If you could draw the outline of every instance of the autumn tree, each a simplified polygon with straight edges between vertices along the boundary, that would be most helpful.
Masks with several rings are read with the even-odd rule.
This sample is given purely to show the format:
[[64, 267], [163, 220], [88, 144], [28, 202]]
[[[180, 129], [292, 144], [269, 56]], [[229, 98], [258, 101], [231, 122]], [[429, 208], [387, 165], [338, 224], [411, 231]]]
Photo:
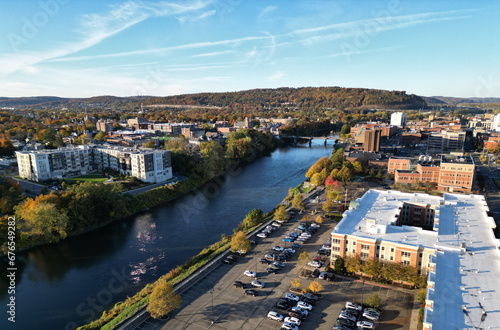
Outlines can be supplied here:
[[309, 290], [313, 293], [317, 293], [321, 291], [323, 288], [321, 284], [316, 280], [315, 280], [311, 282], [309, 286]]
[[232, 236], [231, 243], [231, 250], [232, 252], [241, 251], [247, 251], [250, 249], [251, 245], [250, 241], [248, 239], [246, 234], [242, 231], [238, 231]]
[[372, 258], [365, 261], [362, 266], [362, 272], [371, 278], [376, 278], [380, 276], [382, 269], [382, 264], [378, 259]]
[[327, 213], [332, 212], [334, 208], [334, 203], [329, 199], [328, 199], [323, 203], [322, 210]]
[[312, 260], [309, 254], [305, 251], [299, 255], [297, 263], [297, 267], [301, 268], [303, 267]]
[[292, 280], [291, 283], [294, 288], [300, 288], [301, 286], [301, 281], [297, 278], [296, 278]]
[[156, 146], [155, 142], [150, 140], [151, 141], [147, 141], [144, 145], [145, 148], [149, 148], [154, 149]]
[[310, 215], [307, 214], [302, 217], [302, 221], [307, 222], [311, 222], [311, 220], [312, 220]]
[[315, 222], [318, 224], [324, 223], [323, 222], [323, 217], [322, 219], [321, 215], [319, 215], [315, 218]]
[[218, 143], [214, 140], [209, 142], [205, 142], [201, 143], [200, 148], [200, 155], [202, 159], [203, 163], [203, 177], [206, 179], [211, 179], [220, 174], [225, 170], [227, 163], [224, 154], [224, 148]]
[[158, 280], [155, 285], [150, 297], [149, 302], [147, 309], [152, 317], [156, 318], [160, 318], [168, 314], [175, 309], [181, 307], [181, 296], [175, 292], [173, 285], [164, 278]]
[[377, 294], [373, 294], [367, 301], [367, 305], [373, 308], [380, 308], [382, 303], [381, 300], [381, 299]]
[[289, 217], [289, 216], [284, 206], [285, 205], [280, 204], [280, 205], [276, 210], [274, 214], [274, 220], [279, 221], [287, 221]]
[[352, 171], [349, 167], [345, 166], [343, 166], [341, 170], [338, 173], [338, 178], [344, 183], [352, 181], [353, 177], [353, 175]]
[[322, 178], [320, 173], [315, 173], [312, 177], [310, 181], [314, 186], [318, 186], [323, 184]]
[[16, 211], [16, 216], [20, 217], [19, 226], [20, 230], [23, 234], [45, 243], [55, 243], [67, 236], [67, 231], [68, 219], [67, 212], [63, 210], [58, 210], [54, 204], [46, 202], [37, 202], [29, 197], [22, 203], [15, 207]]
[[361, 262], [360, 258], [356, 255], [352, 254], [350, 254], [346, 256], [344, 261], [346, 270], [349, 273], [355, 273], [361, 270]]
[[263, 219], [263, 212], [259, 209], [254, 209], [248, 213], [242, 223], [242, 229], [248, 229], [254, 227], [260, 223]]
[[302, 194], [298, 193], [300, 194], [296, 194], [292, 202], [292, 206], [297, 209], [299, 210], [303, 210], [305, 206], [303, 202], [303, 198]]

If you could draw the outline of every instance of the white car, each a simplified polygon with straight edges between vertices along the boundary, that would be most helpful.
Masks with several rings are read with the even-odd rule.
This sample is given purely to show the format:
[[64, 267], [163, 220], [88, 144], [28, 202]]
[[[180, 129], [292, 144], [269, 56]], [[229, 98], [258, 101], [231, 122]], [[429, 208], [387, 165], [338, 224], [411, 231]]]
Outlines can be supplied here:
[[358, 328], [369, 329], [374, 329], [374, 323], [366, 321], [358, 321], [356, 325], [357, 325]]
[[283, 251], [286, 252], [287, 252], [291, 254], [295, 254], [296, 251], [292, 248], [288, 248]]
[[275, 220], [272, 224], [272, 226], [277, 227], [281, 227], [282, 225], [282, 224], [276, 221]]
[[346, 308], [350, 308], [358, 310], [361, 312], [362, 308], [363, 307], [352, 302], [346, 302], [345, 306]]
[[291, 293], [286, 293], [285, 296], [285, 298], [290, 300], [299, 301], [300, 299], [299, 297]]
[[256, 287], [263, 288], [264, 288], [265, 284], [257, 280], [255, 280], [251, 282], [251, 285]]
[[310, 238], [312, 235], [308, 233], [303, 233], [299, 236], [302, 237]]
[[375, 314], [368, 312], [363, 312], [362, 316], [368, 319], [373, 321], [377, 321], [379, 318], [379, 316]]
[[283, 321], [283, 315], [279, 314], [278, 313], [274, 311], [270, 311], [267, 315], [268, 318], [272, 320], [281, 321], [279, 322]]
[[296, 306], [295, 306], [293, 307], [292, 307], [291, 311], [294, 312], [298, 313], [305, 317], [309, 314], [309, 311]]
[[315, 261], [312, 261], [308, 263], [308, 267], [309, 266], [317, 268], [321, 267], [321, 264], [319, 262]]
[[357, 318], [354, 316], [350, 314], [343, 312], [342, 311], [339, 315], [339, 318], [341, 318], [349, 320], [353, 322], [356, 322]]
[[321, 272], [318, 278], [324, 280], [333, 276], [333, 274], [328, 272]]
[[380, 316], [380, 312], [377, 310], [373, 308], [366, 308], [362, 311], [364, 312], [368, 312], [377, 316]]
[[283, 322], [285, 323], [283, 324], [281, 329], [292, 330], [299, 330], [299, 327], [290, 323]]
[[273, 246], [272, 250], [273, 249], [275, 251], [279, 252], [283, 252], [284, 248], [279, 246]]
[[297, 307], [307, 310], [311, 311], [312, 309], [312, 305], [309, 304], [301, 301], [300, 301], [297, 303]]
[[284, 320], [284, 322], [292, 324], [298, 326], [300, 326], [301, 322], [298, 318], [294, 317], [286, 317]]
[[251, 277], [255, 278], [256, 277], [256, 273], [249, 270], [246, 270], [244, 273], [245, 276]]
[[262, 238], [267, 238], [267, 234], [262, 232], [258, 234], [257, 233], [257, 237]]

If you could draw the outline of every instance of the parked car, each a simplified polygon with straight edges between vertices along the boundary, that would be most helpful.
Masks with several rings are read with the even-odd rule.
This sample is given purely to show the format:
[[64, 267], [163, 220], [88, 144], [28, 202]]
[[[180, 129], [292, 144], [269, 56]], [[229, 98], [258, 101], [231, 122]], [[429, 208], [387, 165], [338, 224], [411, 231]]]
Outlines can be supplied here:
[[272, 248], [274, 251], [281, 252], [285, 249], [284, 248], [280, 246], [273, 246], [273, 248]]
[[246, 284], [239, 281], [235, 281], [234, 284], [235, 287], [241, 288], [245, 288], [246, 286]]
[[283, 323], [282, 328], [280, 329], [289, 330], [299, 330], [298, 326], [288, 323]]
[[310, 312], [299, 307], [295, 306], [296, 307], [292, 307], [291, 312], [297, 313], [301, 315], [302, 319], [307, 317], [309, 313]]
[[379, 315], [377, 315], [373, 313], [366, 311], [364, 312], [363, 312], [362, 316], [368, 319], [373, 321], [377, 321], [379, 319]]
[[260, 261], [262, 264], [271, 264], [272, 262], [272, 261], [265, 258], [261, 258]]
[[312, 261], [308, 263], [308, 266], [314, 267], [318, 268], [322, 266], [321, 265], [319, 262], [315, 261]]
[[234, 255], [230, 255], [225, 258], [231, 260], [235, 262], [238, 260], [238, 257]]
[[366, 308], [362, 311], [365, 312], [369, 312], [375, 315], [380, 316], [381, 312], [379, 310], [372, 308]]
[[331, 280], [335, 278], [335, 275], [333, 273], [325, 272], [321, 272], [321, 273], [318, 278], [324, 280]]
[[330, 253], [326, 250], [321, 248], [322, 249], [320, 249], [316, 252], [320, 255], [327, 255]]
[[294, 254], [297, 252], [292, 248], [288, 248], [283, 251], [286, 253]]
[[224, 259], [222, 262], [226, 264], [229, 264], [230, 265], [234, 263], [235, 262], [229, 259]]
[[268, 318], [272, 320], [281, 321], [279, 322], [283, 321], [284, 318], [283, 315], [280, 314], [274, 311], [270, 311], [267, 315]]
[[251, 277], [255, 278], [256, 277], [256, 273], [249, 270], [246, 270], [244, 273], [245, 276]]
[[358, 321], [356, 325], [358, 328], [365, 329], [374, 329], [374, 323], [367, 321]]
[[288, 316], [284, 320], [284, 322], [292, 324], [298, 326], [300, 326], [301, 322], [301, 320], [297, 318]]
[[257, 237], [262, 238], [267, 238], [267, 234], [263, 232], [262, 232], [258, 234], [257, 233]]
[[342, 308], [341, 311], [342, 312], [350, 314], [356, 317], [357, 318], [359, 318], [360, 314], [361, 314], [359, 310], [351, 308]]
[[265, 258], [271, 259], [275, 259], [276, 255], [269, 253], [270, 254], [265, 254]]
[[337, 320], [337, 324], [340, 324], [349, 328], [350, 329], [354, 328], [356, 324], [353, 322], [349, 320], [341, 318], [338, 318]]
[[266, 269], [266, 272], [269, 274], [276, 274], [279, 270], [280, 269], [270, 267]]
[[312, 294], [308, 292], [306, 294], [305, 292], [302, 296], [302, 298], [306, 298], [311, 299], [315, 301], [317, 301], [319, 299], [318, 296]]
[[336, 324], [335, 326], [334, 324], [333, 330], [351, 330], [351, 328], [340, 324]]
[[300, 299], [300, 297], [291, 293], [286, 293], [285, 296], [285, 298], [290, 300], [297, 301], [297, 303]]
[[275, 227], [281, 227], [282, 225], [280, 222], [274, 221], [271, 225]]
[[320, 271], [316, 268], [311, 274], [311, 276], [315, 278], [319, 276], [320, 275]]
[[360, 311], [362, 310], [362, 306], [356, 304], [352, 302], [346, 302], [345, 306], [346, 308], [350, 308], [355, 309]]
[[251, 285], [256, 287], [263, 288], [264, 288], [265, 284], [264, 283], [257, 280], [255, 280], [251, 282]]
[[297, 303], [297, 307], [299, 307], [303, 309], [310, 310], [308, 311], [312, 310], [312, 305], [309, 304], [302, 301], [300, 301]]
[[355, 322], [357, 321], [357, 317], [355, 317], [355, 316], [348, 313], [342, 312], [340, 313], [339, 314], [339, 318], [341, 318], [349, 320]]
[[305, 315], [304, 317], [301, 313], [297, 312], [289, 312], [289, 316], [292, 317], [298, 318], [299, 319], [303, 321], [304, 319], [305, 321]]
[[286, 237], [281, 240], [284, 242], [293, 242], [294, 240], [294, 239], [290, 237]]
[[246, 295], [251, 295], [255, 297], [256, 296], [258, 296], [258, 291], [251, 289], [247, 289], [249, 290], [245, 290], [244, 293]]
[[283, 310], [288, 311], [292, 308], [291, 307], [289, 304], [282, 301], [278, 301], [277, 303], [276, 301], [275, 307]]
[[303, 248], [302, 247], [302, 245], [294, 242], [294, 243], [291, 244], [292, 248], [297, 249]]

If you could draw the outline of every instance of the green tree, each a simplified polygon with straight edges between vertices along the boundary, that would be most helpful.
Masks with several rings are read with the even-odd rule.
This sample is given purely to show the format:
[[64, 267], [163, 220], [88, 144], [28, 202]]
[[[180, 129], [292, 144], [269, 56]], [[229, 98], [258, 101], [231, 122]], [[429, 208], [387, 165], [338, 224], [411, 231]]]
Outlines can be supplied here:
[[372, 259], [365, 260], [362, 266], [362, 272], [364, 273], [371, 278], [378, 278], [381, 274], [382, 269], [382, 265], [380, 261], [374, 258]]
[[339, 256], [335, 261], [334, 265], [334, 269], [337, 274], [343, 274], [344, 272], [344, 260], [343, 258]]
[[149, 148], [154, 149], [156, 146], [155, 142], [151, 140], [149, 141], [147, 141], [144, 145], [145, 148]]
[[322, 210], [327, 213], [332, 212], [334, 208], [334, 203], [329, 199], [328, 199], [323, 203]]
[[203, 142], [200, 146], [200, 154], [203, 162], [203, 166], [202, 175], [205, 179], [209, 180], [222, 173], [226, 168], [227, 162], [224, 155], [224, 148], [215, 141], [213, 140], [209, 142]]
[[274, 214], [274, 220], [281, 221], [287, 221], [289, 217], [284, 205], [280, 204], [280, 205], [276, 210]]
[[381, 299], [377, 294], [373, 294], [367, 301], [367, 305], [373, 308], [375, 308], [377, 309], [381, 307]]
[[254, 227], [260, 223], [263, 219], [263, 212], [259, 209], [254, 209], [248, 213], [242, 223], [243, 224], [243, 228], [246, 229]]
[[164, 278], [158, 280], [155, 285], [150, 297], [149, 302], [147, 309], [152, 317], [156, 318], [160, 318], [168, 314], [175, 309], [181, 307], [181, 296], [175, 292], [173, 285]]
[[352, 128], [348, 125], [346, 124], [345, 123], [342, 127], [340, 132], [341, 136], [344, 136], [350, 133], [351, 129]]
[[362, 174], [364, 171], [363, 165], [359, 161], [355, 161], [353, 165], [354, 169], [354, 172], [357, 174]]
[[352, 181], [353, 177], [353, 175], [352, 171], [349, 167], [345, 166], [344, 165], [340, 171], [339, 170], [338, 176], [339, 180], [340, 180], [344, 183]]
[[292, 202], [292, 206], [297, 209], [299, 210], [303, 210], [305, 206], [304, 207], [303, 198], [302, 194], [298, 193], [300, 194], [296, 194]]
[[231, 250], [232, 252], [241, 251], [245, 251], [245, 252], [249, 250], [251, 246], [251, 244], [247, 237], [247, 236], [244, 232], [240, 231], [238, 231], [232, 236], [231, 243]]
[[106, 140], [106, 133], [103, 131], [98, 132], [95, 136], [94, 139], [95, 140], [101, 142], [105, 142]]

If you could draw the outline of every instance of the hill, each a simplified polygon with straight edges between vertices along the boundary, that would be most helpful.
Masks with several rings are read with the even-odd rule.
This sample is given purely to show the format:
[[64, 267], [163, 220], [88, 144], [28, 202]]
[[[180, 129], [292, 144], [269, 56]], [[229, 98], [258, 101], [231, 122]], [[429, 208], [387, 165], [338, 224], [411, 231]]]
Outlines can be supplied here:
[[371, 89], [332, 87], [304, 87], [296, 88], [258, 89], [233, 92], [188, 94], [164, 97], [129, 97], [125, 98], [110, 96], [100, 96], [88, 98], [29, 97], [17, 98], [0, 98], [0, 107], [71, 107], [75, 108], [90, 107], [138, 107], [142, 102], [145, 106], [152, 105], [165, 104], [195, 106], [213, 106], [234, 109], [254, 108], [259, 109], [268, 109], [281, 107], [296, 108], [355, 108], [368, 106], [407, 109], [413, 109], [420, 108], [425, 105], [424, 99], [416, 95], [409, 95], [402, 91], [391, 91]]
[[474, 104], [495, 103], [500, 103], [500, 98], [489, 97], [481, 98], [477, 97], [465, 98], [450, 97], [438, 96], [434, 96], [430, 97], [421, 97], [429, 104], [447, 104], [451, 105], [464, 104]]

